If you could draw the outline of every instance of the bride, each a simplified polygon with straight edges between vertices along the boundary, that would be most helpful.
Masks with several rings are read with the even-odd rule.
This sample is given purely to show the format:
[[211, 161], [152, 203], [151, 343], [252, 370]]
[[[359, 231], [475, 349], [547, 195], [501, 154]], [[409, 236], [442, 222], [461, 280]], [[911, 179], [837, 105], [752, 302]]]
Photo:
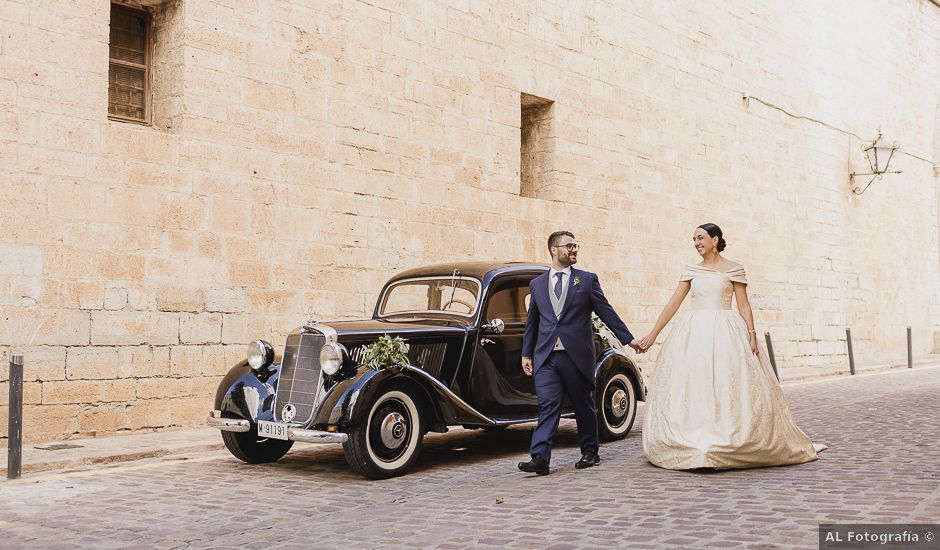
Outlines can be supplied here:
[[[695, 230], [692, 241], [703, 262], [685, 266], [674, 294], [665, 306], [652, 331], [638, 343], [643, 350], [650, 348], [691, 289], [691, 310], [681, 317], [662, 345], [646, 407], [646, 415], [642, 430], [644, 453], [652, 464], [667, 469], [742, 468], [805, 463], [816, 459], [823, 446], [816, 446], [794, 423], [784, 396], [758, 344], [751, 308], [747, 297], [745, 272], [742, 266], [720, 256], [726, 244], [719, 226], [707, 222]], [[731, 309], [732, 293], [737, 305], [737, 312]]]

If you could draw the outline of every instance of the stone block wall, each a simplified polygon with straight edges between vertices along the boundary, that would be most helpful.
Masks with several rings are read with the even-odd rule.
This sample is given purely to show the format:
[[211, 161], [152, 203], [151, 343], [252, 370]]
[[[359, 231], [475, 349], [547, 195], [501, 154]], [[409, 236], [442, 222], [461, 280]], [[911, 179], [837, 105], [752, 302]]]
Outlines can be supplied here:
[[[545, 260], [544, 238], [554, 229], [570, 228], [582, 242], [581, 265], [599, 273], [606, 292], [636, 334], [648, 330], [674, 287], [682, 262], [697, 260], [689, 240], [694, 226], [709, 220], [723, 226], [729, 245], [725, 255], [746, 265], [759, 330], [771, 330], [782, 368], [844, 361], [844, 327], [853, 326], [857, 358], [904, 360], [904, 327], [913, 326], [916, 355], [932, 351], [940, 321], [940, 200], [936, 166], [940, 160], [940, 8], [928, 0], [803, 2], [431, 1], [176, 0], [137, 2], [154, 11], [153, 121], [148, 127], [107, 118], [109, 5], [99, 0], [56, 2], [4, 0], [0, 13], [0, 348], [26, 354], [26, 436], [31, 439], [198, 425], [210, 408], [217, 380], [256, 337], [276, 344], [312, 310], [322, 319], [367, 316], [381, 284], [393, 272], [421, 264], [473, 258]], [[526, 193], [520, 178], [522, 93], [551, 101], [551, 184]], [[891, 168], [901, 169], [854, 197], [848, 173], [867, 168], [859, 146], [879, 129], [902, 146]], [[0, 418], [6, 418], [6, 388], [0, 392]], [[655, 353], [640, 360], [650, 371]]]

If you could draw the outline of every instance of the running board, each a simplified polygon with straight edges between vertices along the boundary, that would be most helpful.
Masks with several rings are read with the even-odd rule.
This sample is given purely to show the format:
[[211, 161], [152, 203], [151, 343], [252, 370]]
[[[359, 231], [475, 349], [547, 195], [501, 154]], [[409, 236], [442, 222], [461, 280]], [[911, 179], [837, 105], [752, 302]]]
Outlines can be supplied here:
[[[538, 417], [533, 417], [529, 418], [509, 419], [493, 419], [493, 422], [498, 426], [508, 426], [527, 423], [536, 422], [538, 419]], [[573, 412], [561, 413], [561, 418], [575, 418], [575, 413]]]
[[[457, 395], [441, 382], [423, 370], [406, 364], [403, 369], [419, 376], [431, 384], [438, 391], [449, 399], [453, 405], [457, 405], [470, 415], [477, 417], [478, 422], [461, 422], [462, 425], [483, 427], [488, 426], [506, 426], [534, 422], [538, 420], [538, 416], [515, 419], [505, 419], [491, 418], [478, 411], [471, 405]], [[574, 418], [576, 413], [569, 411], [561, 414], [561, 418]]]

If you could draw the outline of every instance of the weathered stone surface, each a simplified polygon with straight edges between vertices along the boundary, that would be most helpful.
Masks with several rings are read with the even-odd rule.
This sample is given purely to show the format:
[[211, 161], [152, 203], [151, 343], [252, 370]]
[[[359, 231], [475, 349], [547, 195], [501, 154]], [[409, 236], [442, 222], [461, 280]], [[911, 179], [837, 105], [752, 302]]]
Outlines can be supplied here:
[[68, 349], [66, 357], [66, 375], [69, 380], [89, 379], [108, 380], [118, 378], [120, 364], [118, 348], [106, 346], [96, 347], [74, 347]]
[[167, 311], [172, 312], [176, 311], [198, 313], [205, 309], [205, 301], [204, 290], [197, 288], [190, 288], [171, 286], [157, 288], [157, 306], [160, 311]]
[[[758, 331], [770, 330], [782, 369], [845, 361], [844, 327], [853, 326], [856, 358], [872, 361], [904, 357], [905, 327], [912, 326], [915, 356], [940, 349], [940, 232], [935, 198], [940, 158], [940, 116], [935, 84], [940, 80], [940, 8], [920, 0], [858, 10], [851, 1], [764, 3], [747, 10], [715, 0], [677, 3], [383, 2], [316, 3], [288, 0], [267, 11], [257, 1], [143, 2], [154, 9], [152, 126], [108, 120], [108, 4], [70, 1], [36, 11], [20, 0], [7, 0], [0, 14], [0, 130], [0, 224], [0, 346], [36, 350], [34, 379], [59, 382], [69, 376], [143, 380], [179, 371], [170, 354], [179, 346], [203, 346], [200, 375], [217, 376], [225, 369], [217, 356], [242, 356], [244, 343], [262, 337], [276, 345], [312, 311], [320, 320], [368, 316], [381, 283], [396, 271], [424, 264], [466, 259], [547, 260], [544, 237], [554, 229], [570, 228], [584, 245], [580, 265], [600, 274], [607, 296], [638, 336], [651, 328], [674, 287], [681, 263], [698, 259], [687, 242], [694, 226], [710, 220], [724, 227], [729, 257], [745, 264]], [[851, 193], [848, 172], [868, 170], [859, 145], [874, 137], [880, 124], [887, 140], [901, 143], [890, 173], [859, 197]], [[147, 420], [131, 409], [87, 412], [80, 423], [96, 431], [112, 420], [125, 427], [182, 424], [174, 408], [167, 418]], [[525, 125], [537, 139], [524, 147], [523, 109], [532, 98], [554, 102]], [[637, 360], [650, 374], [656, 349]], [[176, 399], [198, 399], [196, 393], [171, 390]], [[118, 358], [88, 363], [92, 354]]]
[[180, 342], [184, 344], [216, 344], [221, 342], [223, 323], [223, 315], [220, 313], [202, 313], [198, 314], [182, 313], [180, 316]]
[[89, 404], [123, 402], [134, 398], [136, 381], [132, 380], [70, 380], [66, 381], [42, 382], [42, 401], [44, 405], [67, 404]]
[[105, 290], [104, 297], [104, 308], [108, 310], [118, 310], [123, 309], [127, 304], [127, 289], [120, 287], [114, 287]]
[[232, 287], [210, 287], [205, 289], [206, 303], [206, 310], [211, 312], [234, 313], [240, 313], [245, 310], [247, 302], [245, 289]]
[[0, 336], [3, 340], [3, 344], [24, 347], [36, 345], [55, 346], [80, 346], [89, 344], [90, 326], [90, 313], [86, 311], [64, 309], [50, 310], [31, 308], [0, 307]]
[[[18, 346], [14, 348], [16, 353], [23, 355], [24, 359], [24, 383], [58, 380], [64, 380], [66, 376], [66, 353], [68, 348], [60, 346], [40, 346], [22, 347]], [[9, 370], [8, 366], [9, 362], [10, 350], [5, 350], [0, 361], [0, 384], [8, 380]]]
[[141, 344], [162, 345], [174, 344], [179, 342], [179, 315], [175, 313], [153, 312], [118, 312], [100, 311], [92, 313], [91, 334], [91, 344], [96, 345], [137, 345]]

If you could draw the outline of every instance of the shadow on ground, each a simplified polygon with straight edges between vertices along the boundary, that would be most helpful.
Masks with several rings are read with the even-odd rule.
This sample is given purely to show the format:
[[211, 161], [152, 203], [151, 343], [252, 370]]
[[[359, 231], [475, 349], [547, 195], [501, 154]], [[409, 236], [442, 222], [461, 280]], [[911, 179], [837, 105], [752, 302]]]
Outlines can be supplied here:
[[[424, 449], [409, 473], [433, 474], [447, 470], [448, 475], [455, 474], [454, 466], [470, 466], [494, 460], [505, 460], [507, 472], [516, 472], [516, 463], [529, 458], [528, 452], [532, 430], [528, 425], [498, 430], [473, 430], [457, 429], [445, 434], [429, 434], [424, 437]], [[332, 482], [347, 476], [360, 477], [348, 468], [341, 446], [306, 446], [293, 449], [276, 463], [252, 466], [286, 474], [294, 473], [306, 475], [327, 474]], [[553, 446], [557, 456], [561, 454], [572, 463], [579, 458], [577, 433], [574, 422], [563, 421], [556, 436]]]

